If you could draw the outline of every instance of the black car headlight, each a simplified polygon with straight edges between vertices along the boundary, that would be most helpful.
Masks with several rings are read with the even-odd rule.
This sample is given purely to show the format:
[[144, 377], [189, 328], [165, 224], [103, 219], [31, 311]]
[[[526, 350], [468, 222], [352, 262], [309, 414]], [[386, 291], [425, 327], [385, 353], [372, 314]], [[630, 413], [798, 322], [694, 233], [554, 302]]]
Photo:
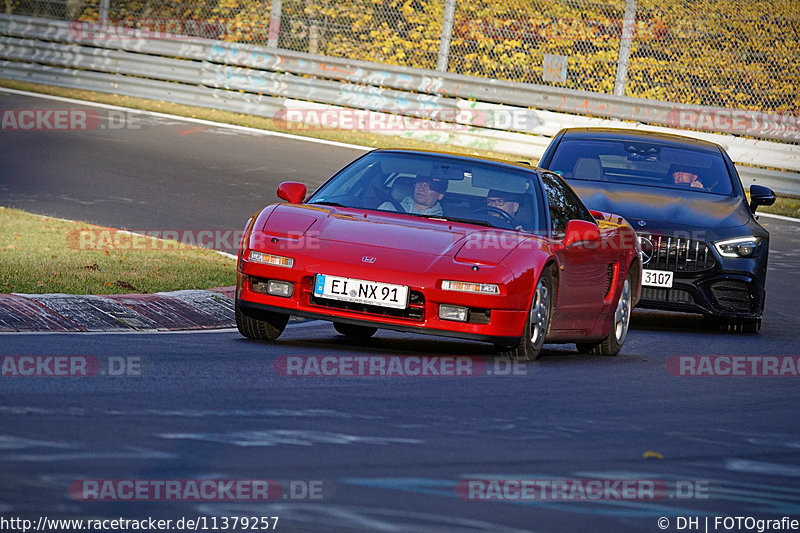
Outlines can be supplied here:
[[731, 239], [715, 242], [715, 247], [721, 256], [734, 258], [753, 257], [757, 252], [762, 241], [761, 237], [755, 237], [751, 236]]

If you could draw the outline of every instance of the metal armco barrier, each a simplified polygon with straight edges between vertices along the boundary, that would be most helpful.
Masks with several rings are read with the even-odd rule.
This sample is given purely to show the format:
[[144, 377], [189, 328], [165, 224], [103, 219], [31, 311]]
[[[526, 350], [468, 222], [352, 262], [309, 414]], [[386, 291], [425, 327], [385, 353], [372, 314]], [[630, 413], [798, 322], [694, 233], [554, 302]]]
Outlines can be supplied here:
[[[375, 113], [430, 119], [441, 125], [433, 131], [403, 132], [402, 136], [438, 143], [476, 147], [538, 158], [552, 135], [563, 127], [588, 126], [633, 127], [666, 131], [690, 129], [676, 132], [710, 140], [725, 146], [738, 166], [744, 181], [765, 181], [777, 191], [800, 196], [800, 128], [797, 117], [766, 115], [754, 112], [684, 105], [480, 78], [313, 55], [240, 44], [176, 36], [159, 39], [142, 39], [130, 28], [99, 27], [88, 22], [66, 22], [0, 14], [0, 77], [174, 102], [284, 119], [290, 109], [368, 110]], [[789, 171], [779, 172], [753, 168], [749, 165]], [[767, 140], [739, 137], [730, 134], [743, 135]]]

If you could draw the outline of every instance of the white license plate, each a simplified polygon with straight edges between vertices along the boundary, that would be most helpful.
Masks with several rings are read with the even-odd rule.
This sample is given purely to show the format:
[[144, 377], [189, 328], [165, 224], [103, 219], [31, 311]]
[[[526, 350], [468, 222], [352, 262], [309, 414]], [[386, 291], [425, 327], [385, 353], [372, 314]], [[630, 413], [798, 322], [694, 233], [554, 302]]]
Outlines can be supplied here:
[[402, 309], [407, 307], [409, 287], [405, 286], [371, 281], [317, 274], [315, 278], [314, 296], [362, 304]]
[[653, 270], [643, 269], [643, 278], [642, 285], [646, 286], [666, 288], [671, 288], [673, 284], [673, 272], [669, 271]]

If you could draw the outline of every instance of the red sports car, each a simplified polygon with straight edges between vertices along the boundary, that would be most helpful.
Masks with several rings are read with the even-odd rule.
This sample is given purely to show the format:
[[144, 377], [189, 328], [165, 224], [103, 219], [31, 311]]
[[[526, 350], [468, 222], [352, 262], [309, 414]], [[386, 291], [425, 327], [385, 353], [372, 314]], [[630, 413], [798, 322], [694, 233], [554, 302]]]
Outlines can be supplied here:
[[641, 274], [640, 248], [635, 233], [622, 217], [589, 211], [570, 188], [557, 174], [522, 164], [440, 153], [400, 150], [374, 150], [345, 166], [307, 199], [305, 185], [294, 182], [281, 183], [276, 194], [287, 203], [269, 205], [248, 220], [239, 253], [237, 271], [236, 320], [240, 334], [253, 339], [276, 340], [292, 315], [332, 321], [339, 334], [367, 338], [381, 328], [493, 342], [500, 352], [521, 359], [538, 359], [544, 343], [576, 343], [580, 351], [616, 356], [627, 334], [631, 310], [639, 298]]

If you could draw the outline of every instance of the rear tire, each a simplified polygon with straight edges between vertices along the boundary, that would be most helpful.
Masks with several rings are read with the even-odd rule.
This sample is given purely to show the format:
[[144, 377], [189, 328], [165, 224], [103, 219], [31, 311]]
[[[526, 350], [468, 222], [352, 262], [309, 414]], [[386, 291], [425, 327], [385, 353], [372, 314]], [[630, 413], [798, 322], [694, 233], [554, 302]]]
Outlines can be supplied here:
[[532, 300], [528, 316], [520, 342], [515, 346], [503, 348], [500, 352], [501, 355], [508, 356], [515, 360], [530, 361], [539, 359], [548, 333], [555, 303], [554, 278], [551, 268], [547, 268], [541, 275], [537, 283]]
[[632, 307], [632, 293], [631, 274], [629, 272], [625, 279], [621, 293], [614, 313], [612, 316], [611, 326], [608, 337], [597, 343], [576, 343], [577, 348], [580, 353], [586, 353], [595, 355], [616, 356], [620, 351], [628, 332]]
[[357, 338], [364, 339], [372, 337], [376, 333], [378, 328], [366, 326], [348, 324], [339, 322], [334, 322], [333, 325], [335, 330], [342, 335], [353, 338]]
[[280, 313], [266, 312], [259, 312], [257, 318], [253, 317], [249, 315], [240, 308], [238, 297], [235, 301], [235, 318], [238, 331], [245, 337], [256, 340], [263, 340], [274, 341], [282, 334], [288, 322], [289, 315]]

